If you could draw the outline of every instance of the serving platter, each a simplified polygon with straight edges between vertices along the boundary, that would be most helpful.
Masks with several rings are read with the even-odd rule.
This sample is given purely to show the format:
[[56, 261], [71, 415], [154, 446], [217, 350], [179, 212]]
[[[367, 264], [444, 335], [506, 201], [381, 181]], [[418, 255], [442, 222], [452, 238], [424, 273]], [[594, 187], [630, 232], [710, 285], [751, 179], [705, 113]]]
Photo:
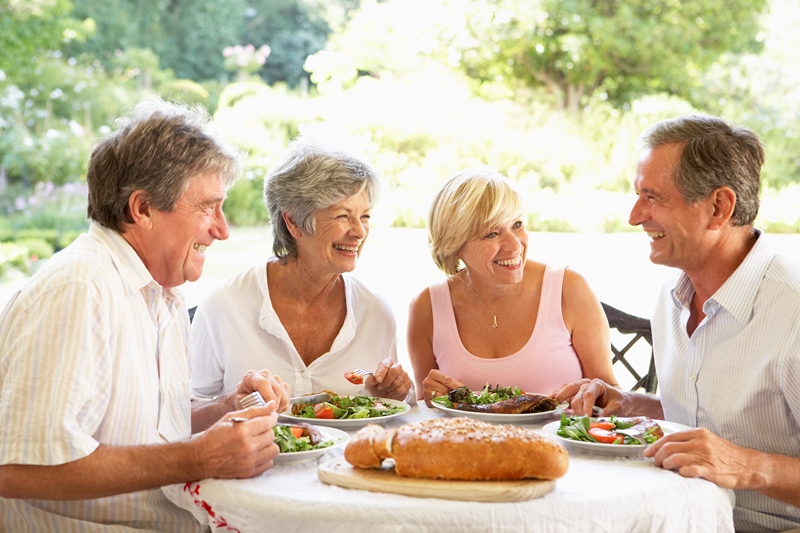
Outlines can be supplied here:
[[280, 418], [285, 421], [300, 422], [311, 423], [315, 425], [335, 428], [343, 430], [350, 430], [357, 429], [369, 424], [382, 424], [390, 420], [401, 416], [407, 413], [410, 409], [410, 405], [405, 402], [401, 401], [384, 398], [377, 398], [380, 402], [387, 406], [394, 407], [402, 407], [403, 410], [393, 414], [379, 417], [375, 417], [355, 419], [329, 419], [307, 418], [292, 415], [291, 410], [286, 411], [280, 414]]
[[280, 453], [274, 460], [274, 465], [282, 465], [298, 463], [313, 460], [320, 457], [330, 450], [345, 443], [349, 438], [349, 434], [342, 430], [334, 428], [312, 426], [323, 435], [324, 440], [334, 440], [333, 445], [328, 447], [305, 451]]
[[[629, 456], [641, 456], [647, 447], [646, 445], [628, 445], [596, 443], [575, 440], [566, 438], [556, 434], [561, 424], [560, 420], [546, 424], [542, 429], [546, 433], [573, 450], [591, 454], [622, 457]], [[662, 429], [665, 436], [671, 434], [687, 430], [691, 428], [682, 424], [658, 420], [654, 420]]]
[[535, 413], [505, 414], [499, 414], [460, 410], [443, 406], [435, 402], [431, 402], [433, 406], [453, 417], [466, 417], [493, 423], [532, 424], [544, 421], [559, 413], [557, 410]]
[[355, 468], [342, 457], [318, 465], [318, 477], [322, 482], [346, 488], [397, 494], [416, 497], [427, 497], [454, 500], [492, 502], [519, 502], [543, 496], [554, 490], [557, 481], [549, 480], [487, 481], [460, 481], [414, 478], [398, 476], [391, 461], [386, 460], [382, 469], [367, 469]]

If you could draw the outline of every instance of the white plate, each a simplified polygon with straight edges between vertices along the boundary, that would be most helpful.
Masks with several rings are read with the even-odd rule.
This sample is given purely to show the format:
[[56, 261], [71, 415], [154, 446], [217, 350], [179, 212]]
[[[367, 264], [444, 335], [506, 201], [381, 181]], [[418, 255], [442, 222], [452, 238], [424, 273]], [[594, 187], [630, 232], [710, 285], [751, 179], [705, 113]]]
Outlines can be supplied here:
[[[557, 434], [561, 421], [559, 420], [545, 425], [542, 430], [574, 450], [578, 450], [587, 453], [610, 456], [641, 456], [647, 447], [644, 445], [628, 445], [595, 443], [575, 440], [562, 437]], [[681, 424], [658, 420], [654, 420], [662, 429], [665, 435], [667, 435], [687, 430], [692, 428]]]
[[410, 407], [406, 402], [383, 398], [379, 398], [380, 402], [387, 406], [394, 407], [404, 407], [403, 411], [394, 414], [378, 417], [355, 419], [330, 419], [304, 418], [292, 415], [290, 410], [280, 414], [280, 418], [295, 422], [300, 422], [311, 423], [315, 425], [331, 427], [346, 430], [358, 429], [368, 424], [382, 424], [387, 421], [403, 415], [409, 411]]
[[461, 410], [445, 407], [435, 402], [431, 402], [433, 406], [441, 410], [454, 417], [466, 417], [493, 423], [531, 424], [540, 422], [549, 418], [555, 414], [559, 414], [557, 410], [535, 413], [505, 414], [489, 413]]
[[274, 465], [281, 465], [290, 464], [313, 460], [323, 455], [328, 451], [345, 442], [349, 439], [349, 434], [344, 431], [338, 429], [326, 427], [318, 427], [314, 426], [323, 436], [323, 440], [333, 440], [334, 444], [328, 447], [305, 451], [280, 453], [274, 461]]

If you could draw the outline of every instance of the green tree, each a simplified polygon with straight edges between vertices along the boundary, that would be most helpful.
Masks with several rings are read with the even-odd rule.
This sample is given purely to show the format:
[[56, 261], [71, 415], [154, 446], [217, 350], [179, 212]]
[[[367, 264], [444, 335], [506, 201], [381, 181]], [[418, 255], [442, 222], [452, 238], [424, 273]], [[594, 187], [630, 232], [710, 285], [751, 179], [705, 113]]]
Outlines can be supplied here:
[[552, 97], [556, 106], [574, 113], [596, 92], [616, 105], [627, 104], [641, 95], [664, 92], [688, 98], [699, 76], [725, 52], [747, 52], [758, 50], [759, 15], [767, 0], [469, 0], [462, 17], [454, 17], [460, 26], [450, 26], [446, 32], [448, 58], [477, 80], [544, 88]]

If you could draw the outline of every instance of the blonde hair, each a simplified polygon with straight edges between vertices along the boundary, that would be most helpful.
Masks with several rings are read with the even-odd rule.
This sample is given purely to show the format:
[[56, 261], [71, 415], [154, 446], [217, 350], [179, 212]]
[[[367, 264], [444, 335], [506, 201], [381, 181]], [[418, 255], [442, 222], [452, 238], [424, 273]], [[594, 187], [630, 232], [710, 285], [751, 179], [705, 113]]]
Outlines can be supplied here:
[[520, 215], [523, 211], [522, 197], [515, 189], [509, 180], [491, 168], [477, 168], [460, 171], [449, 179], [436, 194], [428, 214], [428, 244], [433, 259], [438, 268], [448, 275], [456, 274], [460, 270], [458, 253], [467, 241], [482, 236], [492, 228]]

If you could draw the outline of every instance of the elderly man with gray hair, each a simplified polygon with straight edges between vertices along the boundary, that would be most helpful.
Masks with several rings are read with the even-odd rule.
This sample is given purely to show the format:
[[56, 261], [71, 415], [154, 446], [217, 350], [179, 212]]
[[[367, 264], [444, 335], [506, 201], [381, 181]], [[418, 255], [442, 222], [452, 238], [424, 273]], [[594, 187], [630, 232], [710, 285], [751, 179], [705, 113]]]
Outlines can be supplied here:
[[800, 269], [773, 251], [761, 231], [752, 226], [758, 211], [760, 170], [764, 160], [764, 149], [754, 132], [714, 117], [690, 116], [659, 122], [644, 132], [634, 183], [637, 197], [628, 222], [641, 226], [650, 238], [650, 261], [679, 269], [678, 278], [665, 285], [653, 317], [653, 339], [661, 397], [623, 392], [598, 380], [586, 380], [565, 386], [557, 395], [560, 400], [569, 398], [577, 414], [591, 414], [594, 404], [603, 407], [602, 415], [643, 415], [689, 425], [695, 429], [666, 436], [648, 448], [644, 455], [655, 458], [656, 464], [689, 477], [701, 477], [736, 491], [734, 525], [738, 532], [783, 531], [800, 527], [800, 298]]
[[[213, 293], [198, 308], [192, 327], [192, 347], [196, 354], [192, 388], [197, 395], [212, 396], [232, 389], [241, 370], [256, 365], [267, 368], [287, 382], [295, 396], [330, 390], [342, 396], [360, 394], [414, 401], [411, 379], [397, 361], [395, 320], [389, 305], [349, 273], [353, 271], [370, 231], [370, 214], [378, 193], [378, 175], [371, 167], [348, 152], [304, 139], [295, 140], [265, 181], [264, 194], [273, 229], [273, 257], [237, 275]], [[361, 387], [346, 380], [344, 373], [360, 368], [374, 372]]]
[[[8, 303], [0, 320], [0, 531], [192, 531], [200, 527], [191, 515], [170, 503], [158, 487], [200, 479], [253, 477], [271, 467], [279, 451], [272, 438], [278, 411], [288, 406], [288, 388], [268, 372], [247, 372], [231, 392], [193, 409], [189, 393], [189, 322], [186, 306], [176, 287], [201, 276], [207, 247], [229, 235], [222, 207], [227, 187], [240, 175], [240, 156], [210, 133], [205, 109], [169, 104], [155, 97], [140, 104], [117, 123], [117, 129], [98, 144], [92, 153], [88, 174], [90, 229], [38, 271]], [[241, 399], [256, 390], [269, 401], [266, 407], [241, 409]]]

